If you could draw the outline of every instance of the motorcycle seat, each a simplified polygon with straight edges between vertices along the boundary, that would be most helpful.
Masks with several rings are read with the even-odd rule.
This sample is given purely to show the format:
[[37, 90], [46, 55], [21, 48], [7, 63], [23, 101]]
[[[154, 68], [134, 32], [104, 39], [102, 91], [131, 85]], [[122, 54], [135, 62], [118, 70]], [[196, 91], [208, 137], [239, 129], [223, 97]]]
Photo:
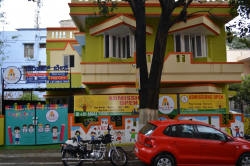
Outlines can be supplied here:
[[92, 140], [79, 140], [83, 143], [87, 143], [91, 141]]

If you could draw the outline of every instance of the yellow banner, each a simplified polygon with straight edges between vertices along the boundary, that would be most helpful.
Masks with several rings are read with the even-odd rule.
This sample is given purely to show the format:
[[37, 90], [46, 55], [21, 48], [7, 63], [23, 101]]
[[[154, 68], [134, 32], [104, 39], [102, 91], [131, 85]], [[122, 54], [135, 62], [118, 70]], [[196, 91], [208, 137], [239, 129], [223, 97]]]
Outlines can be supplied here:
[[139, 96], [137, 95], [86, 95], [84, 96], [75, 96], [74, 99], [75, 103], [74, 105], [74, 109], [75, 111], [92, 112], [130, 112], [134, 110], [134, 109], [138, 107], [139, 109]]
[[226, 102], [225, 95], [223, 94], [181, 94], [180, 97], [180, 106], [181, 110], [180, 113], [183, 114], [209, 114], [222, 113], [226, 113]]
[[[74, 97], [74, 109], [76, 116], [85, 116], [90, 115], [90, 113], [86, 114], [80, 113], [83, 112], [91, 112], [94, 114], [91, 116], [112, 115], [130, 115], [139, 114], [139, 95], [77, 95], [75, 96]], [[168, 95], [168, 94], [164, 95], [159, 95], [159, 114], [177, 114], [177, 95], [173, 94]]]

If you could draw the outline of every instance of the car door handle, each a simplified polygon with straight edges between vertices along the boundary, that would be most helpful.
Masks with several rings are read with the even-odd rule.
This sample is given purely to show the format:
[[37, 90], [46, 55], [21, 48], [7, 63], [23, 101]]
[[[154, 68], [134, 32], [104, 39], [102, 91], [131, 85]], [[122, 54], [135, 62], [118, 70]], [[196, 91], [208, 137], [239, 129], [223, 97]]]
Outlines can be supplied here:
[[200, 144], [202, 145], [200, 146], [207, 147], [207, 144], [205, 143], [204, 144]]
[[178, 145], [178, 142], [175, 141], [171, 143], [174, 145]]

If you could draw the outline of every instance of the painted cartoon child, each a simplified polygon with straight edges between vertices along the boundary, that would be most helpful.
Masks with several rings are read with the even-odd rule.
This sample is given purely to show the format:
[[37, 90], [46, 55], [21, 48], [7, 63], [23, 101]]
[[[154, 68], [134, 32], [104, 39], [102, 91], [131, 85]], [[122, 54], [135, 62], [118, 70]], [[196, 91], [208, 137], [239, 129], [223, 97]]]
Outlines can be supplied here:
[[39, 127], [38, 130], [39, 133], [43, 133], [44, 128], [43, 130], [43, 124], [38, 124]]
[[20, 127], [16, 126], [14, 129], [14, 133], [12, 133], [15, 137], [15, 142], [16, 140], [15, 144], [20, 144], [19, 139], [20, 137], [21, 139], [20, 132]]
[[34, 132], [34, 125], [30, 124], [32, 125], [27, 126], [29, 127], [29, 132], [32, 133]]
[[22, 132], [23, 130], [23, 134], [27, 134], [28, 131], [27, 126], [25, 123], [23, 126]]
[[94, 140], [96, 137], [97, 136], [95, 132], [91, 132], [90, 137], [91, 135], [91, 140]]
[[48, 133], [50, 130], [50, 125], [48, 124], [46, 124], [44, 130], [44, 131]]
[[131, 132], [129, 132], [131, 135], [130, 142], [133, 138], [134, 142], [136, 142], [135, 135], [138, 133], [134, 131], [136, 130], [134, 129], [132, 129]]
[[79, 136], [82, 135], [82, 134], [78, 129], [75, 133], [75, 137], [77, 138], [78, 142], [81, 140], [83, 139]]
[[58, 127], [57, 126], [53, 126], [51, 130], [52, 132], [53, 138], [53, 142], [58, 142], [57, 139], [57, 135], [61, 134], [60, 133], [59, 131], [58, 133]]
[[240, 131], [241, 125], [240, 127], [236, 126], [235, 125], [235, 129], [232, 130], [236, 131], [236, 137], [239, 136], [240, 136], [239, 129]]
[[119, 131], [116, 133], [114, 134], [118, 136], [117, 137], [116, 142], [118, 140], [120, 144], [121, 142], [121, 137], [125, 135], [126, 134], [124, 134]]

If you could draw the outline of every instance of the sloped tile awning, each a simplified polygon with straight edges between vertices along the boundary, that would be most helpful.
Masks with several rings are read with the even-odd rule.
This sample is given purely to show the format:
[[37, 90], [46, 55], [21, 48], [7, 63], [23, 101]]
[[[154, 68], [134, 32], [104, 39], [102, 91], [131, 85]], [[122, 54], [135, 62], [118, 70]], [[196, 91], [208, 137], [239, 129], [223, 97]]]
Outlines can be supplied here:
[[[90, 34], [93, 36], [98, 35], [104, 32], [108, 33], [119, 34], [121, 35], [126, 34], [130, 32], [129, 28], [131, 25], [134, 29], [136, 26], [136, 22], [135, 18], [128, 16], [129, 15], [120, 14], [102, 22], [89, 28]], [[153, 27], [148, 25], [146, 25], [146, 34], [150, 35], [153, 34]]]
[[195, 16], [187, 19], [187, 22], [178, 22], [171, 27], [169, 31], [169, 33], [186, 33], [188, 34], [199, 33], [207, 35], [212, 35], [216, 36], [220, 34], [220, 27], [216, 24], [209, 18], [205, 15], [198, 15], [200, 16]]

